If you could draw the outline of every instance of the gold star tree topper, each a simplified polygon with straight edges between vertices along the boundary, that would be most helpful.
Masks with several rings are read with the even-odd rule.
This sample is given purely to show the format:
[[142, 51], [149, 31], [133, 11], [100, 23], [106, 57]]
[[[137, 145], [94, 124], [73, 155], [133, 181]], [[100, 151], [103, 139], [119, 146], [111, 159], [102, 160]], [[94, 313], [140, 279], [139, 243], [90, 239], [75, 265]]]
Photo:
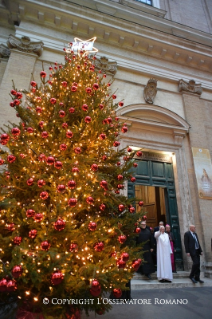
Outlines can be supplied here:
[[78, 38], [74, 38], [75, 43], [70, 43], [69, 46], [71, 46], [67, 49], [66, 50], [67, 53], [71, 53], [72, 50], [75, 53], [79, 53], [80, 51], [84, 51], [84, 54], [97, 53], [98, 51], [98, 49], [94, 47], [94, 43], [96, 39], [96, 37], [94, 37], [88, 40], [82, 40]]

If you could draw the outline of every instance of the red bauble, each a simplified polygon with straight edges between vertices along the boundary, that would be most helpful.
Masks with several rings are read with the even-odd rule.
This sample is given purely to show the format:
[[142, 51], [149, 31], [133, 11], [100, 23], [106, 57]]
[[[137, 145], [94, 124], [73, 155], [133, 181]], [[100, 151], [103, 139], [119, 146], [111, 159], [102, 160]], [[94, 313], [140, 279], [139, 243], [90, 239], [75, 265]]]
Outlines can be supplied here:
[[8, 223], [5, 227], [7, 230], [11, 232], [15, 230], [15, 224], [13, 223], [9, 224]]
[[95, 69], [94, 66], [92, 66], [88, 69], [92, 72], [94, 72]]
[[33, 178], [29, 178], [27, 181], [27, 185], [30, 186], [32, 186], [34, 182], [34, 179]]
[[113, 99], [116, 99], [117, 97], [114, 93], [112, 96]]
[[18, 278], [22, 275], [23, 271], [22, 267], [18, 265], [17, 265], [13, 267], [12, 271], [12, 275], [14, 278]]
[[118, 252], [114, 251], [110, 254], [110, 257], [116, 257], [117, 253]]
[[72, 131], [68, 130], [66, 133], [66, 137], [71, 138], [73, 137], [73, 135]]
[[10, 106], [13, 107], [15, 106], [14, 102], [10, 102]]
[[93, 197], [90, 196], [86, 198], [86, 202], [91, 205], [91, 203], [92, 205], [94, 201]]
[[44, 162], [46, 161], [46, 157], [45, 154], [40, 154], [38, 158], [39, 161]]
[[64, 105], [63, 101], [62, 103], [61, 101], [59, 104], [60, 107], [63, 107]]
[[97, 291], [99, 289], [100, 283], [99, 284], [98, 280], [94, 279], [91, 284], [91, 288], [93, 291]]
[[119, 102], [119, 106], [121, 107], [125, 104], [122, 102], [123, 101]]
[[50, 103], [54, 105], [55, 103], [56, 105], [57, 100], [55, 98], [51, 98], [50, 101]]
[[118, 236], [118, 240], [122, 245], [126, 240], [127, 239], [125, 235], [122, 235]]
[[118, 190], [115, 191], [116, 194], [120, 194], [120, 191]]
[[137, 233], [137, 234], [141, 232], [141, 230], [138, 226], [137, 228], [136, 226], [135, 233]]
[[93, 89], [96, 90], [100, 89], [99, 88], [99, 87], [98, 83], [94, 83], [93, 85]]
[[127, 150], [127, 152], [130, 152], [128, 153], [132, 152], [132, 148], [129, 147]]
[[141, 259], [137, 259], [139, 260], [134, 260], [132, 264], [132, 269], [133, 267], [134, 271], [137, 271], [139, 268], [141, 264]]
[[124, 251], [121, 255], [121, 259], [125, 261], [125, 262], [129, 260], [129, 254], [125, 252]]
[[118, 180], [122, 180], [123, 179], [123, 175], [120, 175], [120, 173], [117, 177]]
[[73, 167], [72, 170], [72, 172], [76, 173], [80, 171], [79, 170], [78, 167]]
[[47, 131], [43, 131], [41, 135], [42, 138], [47, 138], [49, 134], [48, 133]]
[[108, 189], [108, 185], [107, 181], [103, 180], [100, 182], [100, 186], [104, 189], [107, 190]]
[[77, 199], [75, 198], [70, 198], [68, 202], [68, 205], [71, 207], [75, 207], [77, 203]]
[[91, 165], [91, 168], [95, 173], [98, 169], [98, 165], [94, 163], [94, 164]]
[[74, 147], [74, 151], [76, 154], [80, 154], [81, 152], [81, 148], [80, 147], [76, 147], [75, 149]]
[[134, 207], [130, 207], [129, 209], [130, 213], [134, 213], [135, 212], [135, 208]]
[[95, 231], [97, 226], [97, 224], [96, 223], [91, 221], [88, 226], [89, 230], [91, 231]]
[[25, 154], [21, 153], [20, 156], [23, 160], [26, 156]]
[[20, 245], [22, 241], [22, 237], [16, 236], [15, 238], [14, 236], [13, 243], [16, 245]]
[[106, 154], [105, 156], [104, 154], [102, 157], [103, 160], [106, 160], [107, 158]]
[[65, 151], [67, 149], [67, 145], [65, 144], [61, 144], [60, 146], [60, 150], [63, 151]]
[[49, 196], [48, 192], [45, 191], [40, 193], [40, 198], [44, 200], [48, 198]]
[[88, 109], [88, 105], [87, 104], [83, 104], [82, 106], [82, 110], [85, 111], [89, 110]]
[[41, 244], [41, 249], [45, 251], [48, 251], [51, 245], [50, 244], [48, 241], [43, 241]]
[[11, 130], [12, 135], [16, 137], [20, 135], [20, 129], [16, 127]]
[[90, 116], [86, 116], [84, 120], [85, 120], [86, 123], [90, 123], [92, 119], [91, 118]]
[[147, 220], [147, 216], [145, 214], [143, 217], [142, 215], [142, 220], [145, 220], [143, 221]]
[[42, 98], [40, 97], [36, 97], [36, 99], [38, 103], [42, 101]]
[[101, 140], [105, 140], [106, 136], [106, 134], [102, 133], [99, 135], [99, 137]]
[[29, 218], [34, 217], [35, 213], [36, 212], [32, 209], [28, 209], [26, 212], [26, 216]]
[[48, 165], [53, 165], [55, 161], [54, 157], [50, 156], [46, 159], [47, 166]]
[[90, 94], [92, 91], [93, 90], [89, 87], [86, 88], [86, 93]]
[[30, 81], [32, 82], [30, 83], [32, 87], [36, 87], [37, 85], [38, 84], [34, 81]]
[[58, 270], [54, 272], [51, 276], [51, 282], [53, 285], [57, 285], [59, 284], [63, 281], [64, 277], [65, 276], [61, 273], [62, 272]]
[[144, 204], [144, 202], [143, 201], [139, 201], [138, 205], [141, 206], [145, 205]]
[[33, 239], [36, 238], [37, 234], [37, 230], [36, 229], [32, 229], [34, 230], [29, 231], [29, 237]]
[[114, 147], [118, 147], [120, 144], [120, 142], [118, 141], [114, 141], [113, 145]]
[[62, 192], [66, 189], [65, 185], [61, 184], [57, 186], [57, 191], [61, 193]]
[[114, 120], [119, 121], [119, 118], [117, 117], [114, 118], [116, 119]]
[[113, 134], [117, 137], [119, 134], [120, 133], [116, 132]]
[[7, 158], [7, 160], [9, 163], [13, 163], [16, 159], [17, 158], [13, 155], [8, 155]]
[[62, 128], [67, 128], [68, 126], [68, 125], [65, 121], [62, 125]]
[[99, 207], [101, 211], [104, 211], [106, 207], [106, 205], [102, 203]]
[[117, 162], [117, 166], [120, 166], [121, 164], [121, 162]]
[[133, 163], [133, 166], [136, 167], [139, 165], [137, 163]]
[[3, 165], [5, 161], [1, 158], [0, 159], [0, 165]]
[[117, 185], [118, 189], [124, 189], [124, 185], [123, 184], [119, 184]]
[[67, 83], [68, 82], [65, 81], [61, 82], [61, 83], [63, 87], [67, 87]]
[[136, 180], [135, 176], [134, 178], [133, 176], [131, 179], [131, 182], [135, 182]]
[[71, 88], [72, 93], [73, 92], [76, 92], [77, 90], [77, 86], [73, 85]]
[[42, 187], [47, 183], [43, 180], [38, 180], [37, 184], [39, 188], [40, 187]]
[[54, 224], [54, 226], [55, 230], [60, 231], [62, 231], [65, 227], [66, 222], [62, 219], [60, 217]]
[[104, 107], [104, 105], [103, 104], [99, 104], [99, 108], [102, 110]]
[[7, 289], [7, 279], [3, 278], [0, 280], [0, 292], [5, 292]]
[[137, 151], [136, 154], [139, 158], [140, 157], [144, 154], [140, 151]]
[[43, 214], [41, 213], [36, 213], [33, 218], [35, 222], [41, 222], [43, 219]]
[[76, 112], [75, 111], [75, 108], [71, 107], [70, 109], [69, 107], [69, 112], [72, 113]]
[[59, 115], [61, 118], [65, 117], [66, 114], [65, 111], [61, 110], [59, 111]]
[[72, 252], [77, 252], [78, 250], [78, 245], [75, 243], [74, 243], [70, 244], [70, 246], [69, 251]]
[[10, 138], [8, 134], [5, 133], [1, 135], [1, 143], [2, 145], [6, 145]]
[[119, 211], [122, 212], [124, 211], [125, 207], [123, 204], [120, 204], [118, 207]]
[[103, 242], [99, 242], [95, 244], [94, 243], [94, 247], [95, 251], [100, 252], [104, 249], [104, 243]]
[[6, 291], [8, 292], [12, 292], [16, 290], [17, 289], [17, 285], [15, 280], [9, 280], [7, 283], [7, 287]]
[[17, 92], [15, 90], [11, 90], [10, 93], [15, 96]]
[[112, 123], [112, 118], [110, 117], [109, 116], [106, 120], [106, 121], [108, 124]]
[[41, 114], [42, 112], [42, 108], [40, 107], [36, 107], [36, 112], [37, 114]]
[[125, 268], [126, 264], [126, 262], [124, 260], [120, 259], [118, 259], [116, 263], [119, 269], [120, 268]]
[[41, 71], [40, 74], [41, 78], [45, 78], [46, 76], [46, 72], [45, 71]]
[[19, 99], [15, 99], [13, 102], [15, 106], [18, 106], [20, 104], [20, 100]]
[[70, 189], [74, 189], [76, 186], [76, 182], [74, 180], [70, 180], [67, 184], [67, 185]]
[[58, 161], [56, 161], [54, 165], [55, 168], [60, 169], [61, 169], [63, 165], [62, 162]]
[[113, 294], [115, 298], [120, 298], [122, 295], [122, 290], [118, 288], [114, 288], [116, 289], [113, 289]]

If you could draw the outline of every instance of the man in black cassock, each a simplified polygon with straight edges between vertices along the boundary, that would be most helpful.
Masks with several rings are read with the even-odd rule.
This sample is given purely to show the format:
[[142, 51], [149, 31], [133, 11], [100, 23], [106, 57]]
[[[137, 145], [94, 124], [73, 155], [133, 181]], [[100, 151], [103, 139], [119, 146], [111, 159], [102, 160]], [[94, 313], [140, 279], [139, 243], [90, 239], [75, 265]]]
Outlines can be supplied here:
[[144, 243], [143, 248], [144, 251], [147, 251], [143, 254], [143, 258], [145, 262], [141, 265], [138, 271], [145, 275], [147, 278], [152, 279], [150, 275], [151, 273], [155, 272], [155, 270], [152, 258], [151, 252], [153, 251], [154, 245], [150, 230], [146, 228], [146, 223], [145, 221], [141, 221], [140, 225], [141, 231], [138, 237], [136, 237], [136, 242], [137, 244]]

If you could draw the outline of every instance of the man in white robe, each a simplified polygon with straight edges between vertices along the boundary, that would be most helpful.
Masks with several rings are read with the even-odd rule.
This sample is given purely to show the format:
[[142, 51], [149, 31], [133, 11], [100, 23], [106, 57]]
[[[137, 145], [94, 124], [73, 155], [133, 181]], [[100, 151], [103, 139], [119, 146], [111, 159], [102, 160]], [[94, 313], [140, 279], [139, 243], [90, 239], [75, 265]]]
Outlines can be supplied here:
[[160, 226], [160, 230], [156, 232], [155, 233], [155, 237], [157, 241], [157, 276], [159, 281], [162, 282], [171, 282], [173, 279], [172, 269], [171, 262], [171, 257], [172, 251], [168, 234], [164, 232], [166, 231], [165, 230], [164, 226]]

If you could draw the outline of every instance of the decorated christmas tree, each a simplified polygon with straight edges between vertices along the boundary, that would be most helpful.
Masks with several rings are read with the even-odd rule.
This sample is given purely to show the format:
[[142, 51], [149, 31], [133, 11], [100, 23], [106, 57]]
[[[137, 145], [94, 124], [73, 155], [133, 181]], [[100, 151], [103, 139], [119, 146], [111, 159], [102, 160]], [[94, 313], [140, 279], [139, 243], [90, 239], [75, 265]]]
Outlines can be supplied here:
[[[123, 106], [123, 102], [115, 103], [116, 95], [110, 91], [110, 84], [106, 80], [106, 75], [95, 71], [95, 54], [91, 59], [90, 55], [93, 41], [76, 42], [65, 49], [65, 64], [50, 66], [49, 78], [44, 70], [40, 72], [41, 82], [31, 81], [29, 91], [18, 91], [15, 86], [11, 91], [12, 100], [10, 106], [15, 109], [20, 120], [19, 125], [11, 123], [2, 128], [0, 158], [1, 171], [0, 176], [1, 195], [0, 232], [0, 293], [1, 301], [4, 305], [14, 302], [18, 309], [16, 318], [21, 318], [26, 314], [38, 314], [38, 318], [77, 318], [81, 310], [94, 311], [100, 314], [112, 307], [102, 302], [102, 298], [112, 293], [115, 298], [121, 298], [124, 289], [141, 263], [141, 253], [135, 243], [135, 238], [140, 229], [136, 223], [140, 216], [135, 210], [135, 200], [126, 198], [122, 193], [127, 180], [136, 181], [130, 172], [130, 168], [137, 165], [134, 159], [134, 153], [131, 148], [120, 149], [119, 133], [127, 133], [128, 127], [116, 117], [115, 110]], [[137, 156], [142, 156], [141, 151], [137, 151]], [[77, 303], [79, 299], [84, 301]], [[69, 300], [75, 300], [74, 304]]]

